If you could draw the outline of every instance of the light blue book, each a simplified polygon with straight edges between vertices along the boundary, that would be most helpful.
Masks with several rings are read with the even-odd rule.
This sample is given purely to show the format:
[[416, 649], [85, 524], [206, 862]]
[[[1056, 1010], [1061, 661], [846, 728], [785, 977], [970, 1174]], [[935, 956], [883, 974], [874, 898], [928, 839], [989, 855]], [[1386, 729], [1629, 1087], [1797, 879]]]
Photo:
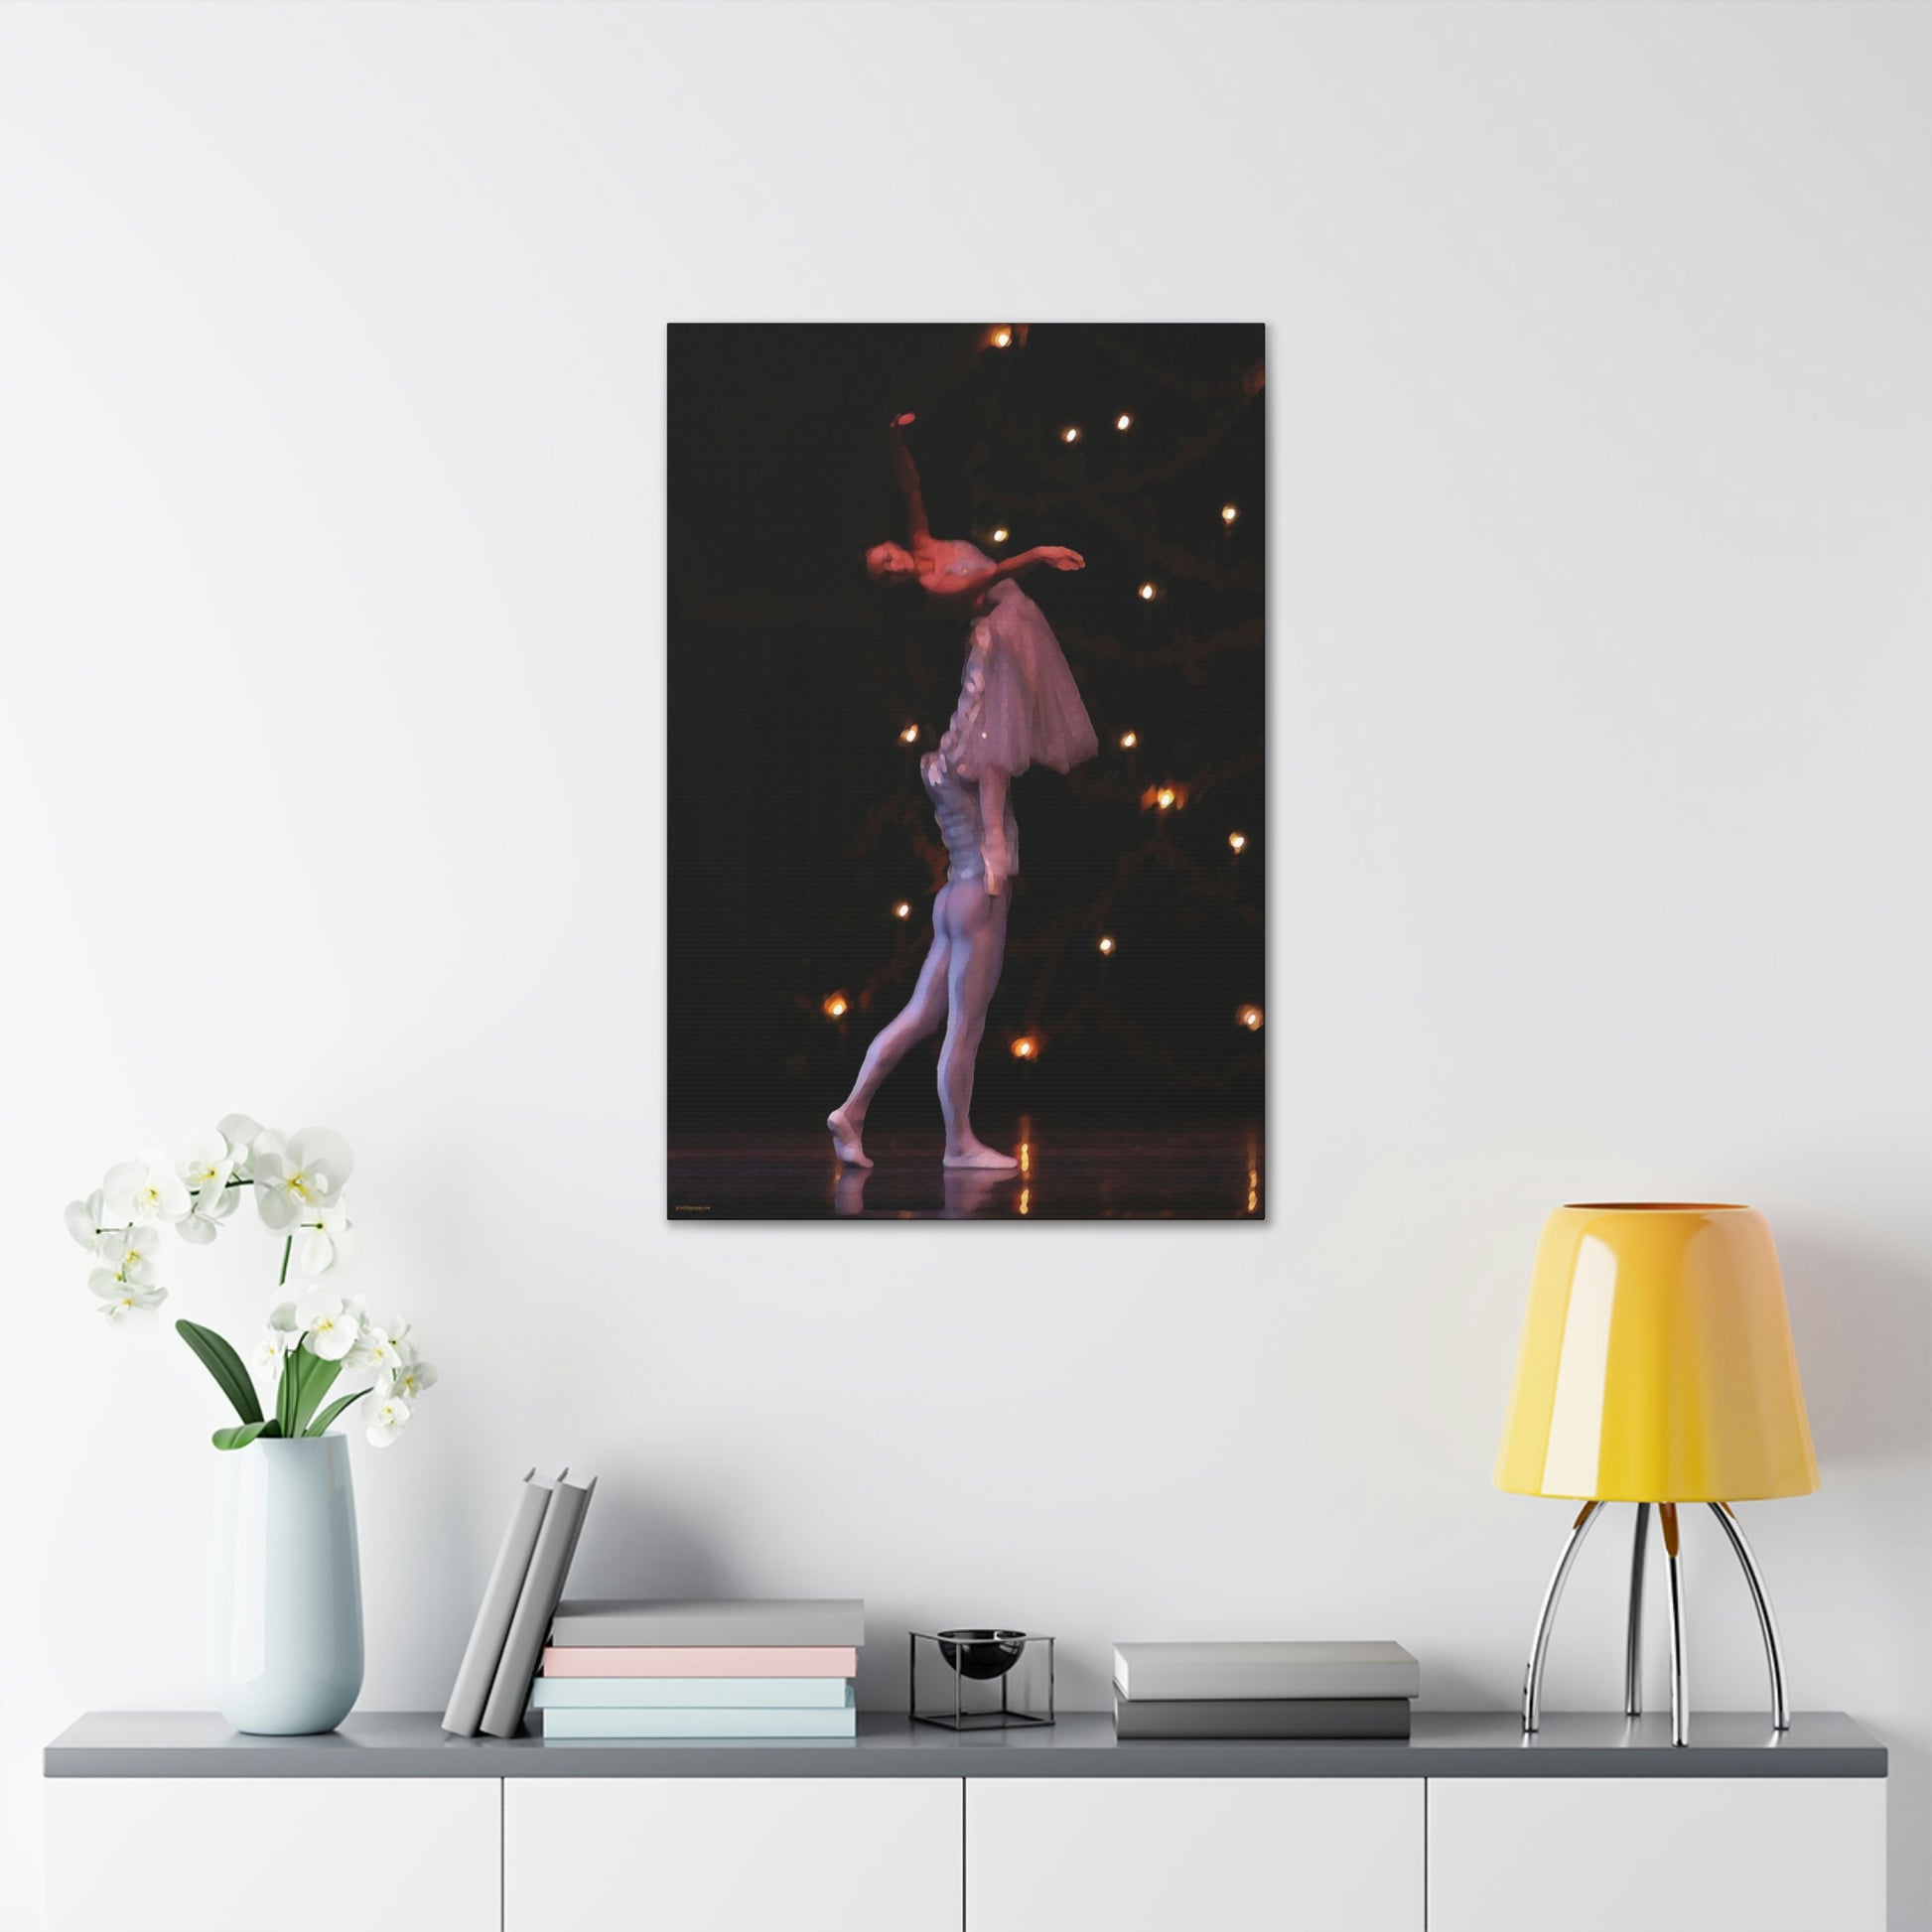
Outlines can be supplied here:
[[853, 1705], [852, 1684], [843, 1678], [537, 1678], [531, 1702], [537, 1709], [657, 1709], [847, 1710]]
[[745, 1709], [549, 1708], [541, 1716], [542, 1731], [545, 1739], [852, 1739], [856, 1737], [856, 1710]]

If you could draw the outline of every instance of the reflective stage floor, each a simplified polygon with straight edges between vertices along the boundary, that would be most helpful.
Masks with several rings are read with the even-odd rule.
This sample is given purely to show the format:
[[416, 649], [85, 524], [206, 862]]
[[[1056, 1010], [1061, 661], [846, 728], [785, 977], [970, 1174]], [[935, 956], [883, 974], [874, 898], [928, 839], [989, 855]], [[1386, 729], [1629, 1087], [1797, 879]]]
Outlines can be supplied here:
[[880, 1218], [1078, 1219], [1101, 1218], [1259, 1219], [1265, 1215], [1265, 1181], [1260, 1121], [1182, 1122], [1160, 1133], [1103, 1126], [1050, 1127], [1024, 1117], [1014, 1138], [986, 1132], [990, 1143], [1022, 1157], [1023, 1171], [1011, 1175], [943, 1170], [939, 1133], [880, 1133], [866, 1137], [872, 1170], [841, 1169], [824, 1132], [714, 1130], [672, 1134], [667, 1206], [673, 1220]]

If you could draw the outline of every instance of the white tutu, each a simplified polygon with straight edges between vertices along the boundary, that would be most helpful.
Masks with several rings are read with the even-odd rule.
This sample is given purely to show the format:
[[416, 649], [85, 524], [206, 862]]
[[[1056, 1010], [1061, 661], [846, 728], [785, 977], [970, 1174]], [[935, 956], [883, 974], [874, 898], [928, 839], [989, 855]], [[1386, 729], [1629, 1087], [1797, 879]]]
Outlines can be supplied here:
[[[1097, 754], [1097, 739], [1070, 670], [1045, 616], [1017, 583], [1007, 579], [987, 592], [988, 609], [972, 622], [960, 700], [947, 734], [949, 761], [961, 777], [974, 782], [990, 767], [1016, 777], [1036, 761], [1062, 773]], [[957, 573], [990, 567], [990, 561], [970, 545], [954, 545], [960, 556], [948, 567]]]

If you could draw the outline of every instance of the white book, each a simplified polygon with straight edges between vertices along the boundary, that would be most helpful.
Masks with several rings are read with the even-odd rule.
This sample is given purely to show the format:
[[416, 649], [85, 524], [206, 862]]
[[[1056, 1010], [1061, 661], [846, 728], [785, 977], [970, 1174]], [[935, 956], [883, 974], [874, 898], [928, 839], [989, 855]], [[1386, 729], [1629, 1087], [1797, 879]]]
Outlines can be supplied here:
[[541, 1721], [544, 1739], [568, 1738], [640, 1739], [747, 1739], [771, 1738], [850, 1739], [856, 1737], [856, 1713], [852, 1710], [732, 1710], [571, 1709], [545, 1709]]
[[553, 1647], [858, 1647], [865, 1643], [865, 1609], [861, 1599], [564, 1599], [553, 1618], [550, 1642]]
[[551, 1495], [552, 1482], [536, 1480], [534, 1467], [527, 1472], [483, 1590], [475, 1622], [455, 1680], [443, 1724], [445, 1729], [466, 1738], [477, 1734]]
[[720, 1708], [778, 1709], [845, 1709], [851, 1702], [851, 1681], [841, 1678], [773, 1678], [551, 1677], [539, 1675], [532, 1688], [532, 1705], [539, 1710], [574, 1708], [716, 1709]]
[[1417, 1698], [1421, 1691], [1419, 1662], [1397, 1642], [1275, 1641], [1271, 1642], [1126, 1643], [1116, 1646], [1114, 1676], [1122, 1695], [1135, 1701], [1394, 1698]]

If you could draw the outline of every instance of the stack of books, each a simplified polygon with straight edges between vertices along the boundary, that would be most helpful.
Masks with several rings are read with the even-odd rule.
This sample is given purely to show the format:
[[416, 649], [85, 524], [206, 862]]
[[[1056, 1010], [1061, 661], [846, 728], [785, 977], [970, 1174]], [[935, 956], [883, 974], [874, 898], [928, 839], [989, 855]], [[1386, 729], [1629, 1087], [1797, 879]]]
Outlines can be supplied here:
[[554, 1615], [532, 1697], [545, 1738], [660, 1739], [759, 1738], [850, 1739], [857, 1736], [855, 1687], [859, 1649], [864, 1643], [864, 1604], [856, 1599], [693, 1601], [564, 1600]]
[[1280, 1642], [1129, 1643], [1115, 1647], [1115, 1730], [1122, 1739], [1173, 1738], [1320, 1739], [1408, 1738], [1411, 1727], [1411, 1703], [1420, 1693], [1420, 1664], [1401, 1645], [1391, 1642]]

